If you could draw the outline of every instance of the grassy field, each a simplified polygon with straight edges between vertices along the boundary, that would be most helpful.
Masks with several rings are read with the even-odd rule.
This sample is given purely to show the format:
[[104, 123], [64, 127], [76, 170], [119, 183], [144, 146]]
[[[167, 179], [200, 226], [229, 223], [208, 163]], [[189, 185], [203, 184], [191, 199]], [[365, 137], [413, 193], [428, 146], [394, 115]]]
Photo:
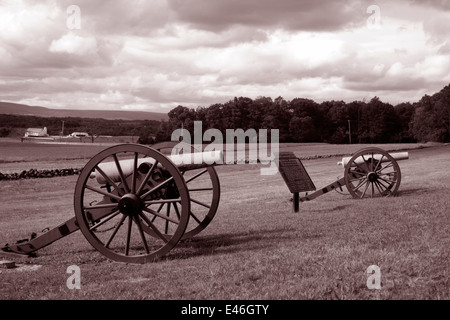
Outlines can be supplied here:
[[[193, 239], [182, 242], [161, 261], [144, 265], [128, 265], [110, 261], [92, 248], [79, 231], [39, 251], [36, 258], [0, 256], [0, 259], [13, 259], [20, 267], [13, 269], [0, 269], [0, 299], [156, 299], [192, 299], [196, 300], [219, 299], [277, 299], [288, 300], [311, 299], [434, 299], [449, 300], [450, 230], [448, 209], [450, 205], [450, 146], [419, 148], [415, 145], [384, 145], [387, 150], [410, 149], [410, 159], [399, 163], [402, 170], [402, 182], [399, 196], [390, 198], [359, 200], [333, 192], [301, 205], [299, 213], [293, 213], [289, 192], [280, 175], [261, 177], [258, 165], [242, 165], [217, 167], [222, 188], [221, 202], [216, 216], [207, 228]], [[0, 181], [0, 244], [24, 238], [47, 227], [54, 227], [73, 216], [73, 192], [77, 176], [13, 181]], [[335, 164], [341, 158], [328, 156], [354, 152], [363, 146], [335, 146], [322, 144], [302, 145], [281, 145], [282, 150], [294, 151], [299, 157], [312, 158], [320, 154], [321, 158], [303, 162], [317, 188], [323, 186], [342, 176], [343, 168]], [[34, 159], [40, 155], [30, 154], [19, 166], [35, 163], [46, 165], [50, 163], [62, 165], [68, 158], [81, 164], [98, 151], [95, 147], [57, 153], [57, 149], [46, 149], [57, 158]], [[79, 265], [81, 272], [81, 290], [69, 290], [65, 283], [70, 275], [66, 272], [70, 265]], [[367, 289], [367, 268], [372, 265], [379, 266], [381, 273], [381, 290]], [[13, 169], [13, 161], [2, 161], [0, 171]], [[1, 161], [7, 147], [1, 145]]]

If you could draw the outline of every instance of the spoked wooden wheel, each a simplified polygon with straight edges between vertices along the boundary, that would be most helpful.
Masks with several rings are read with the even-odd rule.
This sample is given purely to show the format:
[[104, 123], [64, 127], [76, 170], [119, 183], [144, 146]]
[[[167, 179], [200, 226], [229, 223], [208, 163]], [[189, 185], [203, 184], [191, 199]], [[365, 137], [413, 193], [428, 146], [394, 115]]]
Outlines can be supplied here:
[[400, 185], [401, 179], [401, 173], [400, 168], [396, 160], [384, 150], [377, 148], [367, 148], [361, 150], [354, 154], [345, 166], [345, 180], [346, 186], [350, 194], [355, 198], [364, 198], [385, 197], [395, 195]]
[[[209, 167], [191, 170], [180, 169], [186, 182], [190, 198], [190, 217], [188, 225], [182, 239], [186, 239], [191, 238], [199, 233], [207, 227], [214, 217], [218, 208], [220, 200], [220, 185], [218, 175], [214, 167], [210, 166]], [[203, 150], [197, 150], [191, 145], [178, 142], [163, 142], [150, 146], [168, 156], [171, 154], [174, 147], [179, 147], [178, 152], [188, 151], [191, 153], [201, 152]], [[175, 207], [173, 203], [161, 203], [163, 204], [152, 206], [156, 212], [162, 212], [169, 216]], [[151, 230], [148, 231], [152, 234]]]
[[[186, 184], [178, 168], [166, 157], [156, 150], [142, 145], [126, 144], [109, 148], [96, 155], [86, 164], [79, 177], [76, 185], [74, 203], [76, 219], [82, 232], [91, 245], [107, 257], [116, 261], [131, 263], [143, 263], [156, 260], [166, 254], [177, 244], [184, 234], [189, 220], [190, 202]], [[176, 213], [169, 217], [152, 209], [152, 207], [161, 204], [172, 204]], [[147, 236], [144, 230], [151, 230], [154, 237]], [[154, 221], [157, 216], [159, 221]]]

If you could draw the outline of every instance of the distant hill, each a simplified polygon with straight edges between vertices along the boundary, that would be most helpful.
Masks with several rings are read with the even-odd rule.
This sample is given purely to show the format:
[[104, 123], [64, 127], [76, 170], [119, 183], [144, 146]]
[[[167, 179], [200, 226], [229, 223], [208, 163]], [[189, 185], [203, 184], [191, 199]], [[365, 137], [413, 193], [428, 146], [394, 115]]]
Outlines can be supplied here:
[[119, 119], [128, 120], [155, 120], [157, 121], [168, 120], [168, 116], [167, 113], [148, 112], [140, 111], [125, 111], [103, 110], [84, 110], [62, 109], [53, 109], [36, 106], [31, 106], [20, 104], [5, 102], [0, 102], [0, 114], [25, 115], [43, 117], [68, 117], [91, 118], [98, 118], [110, 120], [115, 120]]

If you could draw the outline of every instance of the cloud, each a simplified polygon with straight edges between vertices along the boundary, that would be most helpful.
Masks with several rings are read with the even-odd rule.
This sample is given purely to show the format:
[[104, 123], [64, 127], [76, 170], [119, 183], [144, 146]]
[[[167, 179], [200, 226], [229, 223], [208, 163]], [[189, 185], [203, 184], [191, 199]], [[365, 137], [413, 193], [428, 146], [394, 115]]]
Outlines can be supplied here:
[[49, 50], [50, 52], [63, 53], [73, 54], [80, 55], [91, 55], [97, 53], [97, 40], [93, 37], [84, 37], [77, 35], [72, 32], [69, 32], [57, 40], [52, 40]]
[[426, 8], [431, 6], [439, 10], [443, 10], [450, 11], [450, 1], [446, 0], [411, 0], [410, 2], [411, 4], [421, 6]]
[[[112, 35], [133, 36], [151, 36], [158, 28], [164, 28], [170, 19], [171, 13], [165, 0], [139, 1], [128, 1], [124, 0], [104, 1], [78, 0], [76, 4], [80, 9], [80, 13], [82, 28], [98, 36]], [[65, 12], [66, 8], [75, 3], [72, 0], [63, 0], [55, 3], [60, 9]]]
[[50, 52], [54, 52], [74, 54], [79, 55], [89, 55], [97, 53], [97, 40], [93, 37], [82, 37], [73, 33], [74, 32], [69, 32], [57, 40], [53, 40], [49, 47]]
[[220, 31], [236, 25], [244, 25], [263, 28], [272, 27], [294, 30], [315, 31], [325, 31], [338, 30], [351, 25], [365, 19], [364, 13], [367, 6], [360, 6], [358, 1], [343, 1], [337, 2], [310, 0], [305, 1], [287, 0], [282, 1], [262, 0], [249, 0], [245, 1], [233, 0], [204, 1], [200, 0], [168, 0], [170, 7], [175, 14], [178, 20], [189, 24], [198, 29]]
[[67, 8], [75, 2], [67, 0], [29, 1], [4, 1], [0, 1], [0, 90], [3, 101], [28, 101], [50, 107], [129, 109], [168, 111], [179, 104], [190, 106], [207, 105], [228, 100], [236, 96], [307, 97], [318, 101], [361, 99], [368, 95], [377, 95], [382, 99], [419, 99], [424, 92], [432, 93], [448, 84], [450, 71], [448, 29], [449, 13], [446, 1], [415, 2], [406, 0], [395, 2], [383, 0], [376, 3], [380, 9], [380, 24], [378, 29], [370, 29], [367, 22], [371, 15], [367, 10], [373, 1], [353, 0], [336, 2], [306, 0], [228, 0], [202, 1], [198, 0], [102, 1], [79, 0], [75, 3], [80, 9], [81, 29], [70, 30], [67, 25]]

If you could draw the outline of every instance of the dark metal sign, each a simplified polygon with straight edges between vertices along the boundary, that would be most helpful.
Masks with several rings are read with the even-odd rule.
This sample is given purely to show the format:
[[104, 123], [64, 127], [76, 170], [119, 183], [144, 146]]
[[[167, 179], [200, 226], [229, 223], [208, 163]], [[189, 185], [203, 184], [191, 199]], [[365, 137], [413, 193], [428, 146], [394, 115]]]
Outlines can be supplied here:
[[316, 190], [316, 188], [310, 177], [304, 167], [301, 161], [297, 158], [293, 152], [279, 152], [279, 171], [283, 178], [291, 193], [305, 192], [310, 191]]
[[316, 190], [315, 186], [303, 165], [301, 161], [297, 158], [293, 152], [282, 152], [278, 154], [279, 160], [279, 170], [284, 180], [290, 191], [293, 195], [293, 200], [292, 198], [295, 213], [299, 211], [299, 204], [300, 200], [299, 193], [302, 192], [312, 191]]

